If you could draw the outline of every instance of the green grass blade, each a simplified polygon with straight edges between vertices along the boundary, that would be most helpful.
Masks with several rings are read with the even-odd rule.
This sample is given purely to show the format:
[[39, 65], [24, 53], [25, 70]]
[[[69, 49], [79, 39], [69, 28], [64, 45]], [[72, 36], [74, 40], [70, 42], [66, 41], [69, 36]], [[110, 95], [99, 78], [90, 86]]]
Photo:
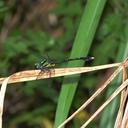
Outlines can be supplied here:
[[[106, 0], [88, 0], [82, 17], [80, 24], [75, 40], [72, 50], [71, 55], [70, 57], [74, 57], [85, 56], [87, 55], [96, 31], [97, 26], [103, 10]], [[55, 120], [55, 128], [65, 120], [68, 114], [69, 110], [71, 106], [72, 101], [77, 87], [77, 85], [80, 75], [77, 75], [73, 77], [65, 77], [63, 82], [60, 94], [57, 108]], [[82, 66], [83, 64], [83, 62], [77, 61], [75, 62], [70, 62], [68, 63], [68, 67], [75, 66]]]

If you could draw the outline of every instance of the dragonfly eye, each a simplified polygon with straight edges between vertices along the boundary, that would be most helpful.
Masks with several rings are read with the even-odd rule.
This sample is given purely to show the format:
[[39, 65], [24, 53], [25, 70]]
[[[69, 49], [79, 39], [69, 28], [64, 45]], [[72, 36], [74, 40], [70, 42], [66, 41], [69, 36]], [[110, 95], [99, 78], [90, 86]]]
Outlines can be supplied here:
[[88, 57], [87, 61], [92, 62], [94, 59], [94, 57]]
[[41, 67], [39, 63], [35, 63], [35, 67], [36, 69], [40, 69], [40, 67]]

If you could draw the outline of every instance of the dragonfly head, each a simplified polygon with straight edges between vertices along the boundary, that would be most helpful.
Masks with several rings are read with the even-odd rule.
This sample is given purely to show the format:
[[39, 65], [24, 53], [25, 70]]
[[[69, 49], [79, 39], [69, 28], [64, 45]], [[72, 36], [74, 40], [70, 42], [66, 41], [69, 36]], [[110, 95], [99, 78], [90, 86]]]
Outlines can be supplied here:
[[35, 63], [35, 67], [36, 69], [40, 69], [41, 67], [40, 63]]

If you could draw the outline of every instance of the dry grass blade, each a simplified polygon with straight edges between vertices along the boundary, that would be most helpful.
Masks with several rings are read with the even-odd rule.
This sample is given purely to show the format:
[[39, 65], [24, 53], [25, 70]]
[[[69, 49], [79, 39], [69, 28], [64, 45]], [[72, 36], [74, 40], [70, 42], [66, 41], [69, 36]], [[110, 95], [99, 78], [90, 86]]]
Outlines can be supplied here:
[[4, 100], [6, 89], [8, 81], [10, 78], [9, 76], [8, 78], [6, 78], [3, 82], [2, 87], [1, 85], [0, 96], [0, 128], [2, 128], [2, 118], [3, 112]]
[[[6, 90], [7, 84], [8, 83], [12, 83], [21, 82], [25, 81], [36, 80], [38, 75], [39, 75], [40, 70], [32, 70], [28, 71], [24, 71], [20, 72], [14, 74], [9, 77], [5, 78], [0, 78], [0, 83], [4, 82], [3, 83], [1, 87], [0, 96], [0, 128], [2, 128], [2, 118], [3, 110], [4, 98]], [[89, 72], [98, 70], [103, 69], [119, 66], [120, 64], [121, 63], [114, 63], [116, 64], [111, 64], [98, 66], [90, 67], [84, 67], [70, 68], [66, 68], [54, 69], [54, 72], [49, 74], [50, 73], [46, 73], [46, 72], [42, 74], [41, 75], [40, 79], [42, 79], [61, 76], [67, 75], [71, 75], [81, 73]], [[118, 73], [120, 69], [121, 71], [121, 66], [120, 66], [118, 72], [116, 73]], [[108, 81], [108, 82], [109, 83], [111, 80]], [[114, 77], [117, 75], [113, 76]]]
[[122, 128], [128, 128], [128, 103], [127, 101], [124, 113], [122, 122], [121, 127]]
[[[120, 128], [122, 124], [123, 116], [125, 108], [127, 98], [128, 94], [128, 88], [126, 87], [121, 93], [120, 107], [119, 108], [116, 121], [115, 126], [116, 128]], [[123, 68], [123, 83], [127, 78], [126, 68], [124, 65]]]
[[88, 106], [86, 105], [88, 105], [102, 92], [107, 86], [119, 73], [122, 69], [122, 65], [120, 65], [116, 70], [108, 79], [94, 94], [84, 103], [81, 107], [68, 118], [58, 127], [60, 128], [64, 126], [66, 124], [72, 119], [74, 118], [74, 116], [84, 109], [86, 109], [84, 108]]
[[[70, 75], [81, 73], [89, 72], [103, 69], [114, 67], [116, 67], [120, 65], [120, 63], [114, 63], [116, 64], [111, 64], [98, 66], [90, 67], [84, 67], [68, 68], [64, 68], [54, 69], [54, 71], [49, 74], [50, 73], [42, 73], [39, 78], [40, 79], [44, 79], [53, 77], [57, 77], [61, 76]], [[40, 72], [40, 70], [29, 70], [27, 71], [23, 71], [13, 74], [13, 76], [9, 79], [9, 83], [23, 82], [25, 81], [36, 80]], [[4, 80], [6, 78], [0, 78], [0, 85]]]
[[127, 68], [128, 64], [128, 60], [127, 59], [121, 64], [120, 65], [116, 70], [108, 79], [94, 94], [85, 102], [82, 106], [69, 117], [61, 124], [60, 125], [58, 128], [61, 128], [66, 124], [72, 119], [75, 118], [73, 117], [77, 115], [75, 114], [77, 114], [81, 111], [86, 107], [88, 106], [86, 105], [88, 105], [102, 92], [113, 79], [118, 75], [121, 70], [122, 70], [123, 66], [126, 66]]
[[122, 82], [124, 83], [120, 85], [116, 90], [115, 92], [114, 90], [114, 92], [107, 100], [104, 104], [100, 107], [99, 108], [86, 122], [81, 126], [81, 128], [85, 128], [98, 114], [112, 101], [122, 90], [128, 86], [128, 79], [124, 82]]
[[[122, 121], [120, 126], [123, 128], [124, 127], [126, 127], [127, 128], [128, 126], [126, 126], [128, 121], [128, 107], [127, 102], [128, 98], [127, 100], [128, 94], [128, 87], [126, 87], [122, 92], [122, 98], [121, 96], [122, 100], [122, 105], [121, 103], [122, 107], [122, 113], [125, 115], [121, 116], [124, 118], [120, 121]], [[127, 75], [126, 68], [124, 65], [123, 72], [123, 80], [124, 82], [127, 78]], [[121, 113], [121, 112], [120, 111], [120, 113]]]

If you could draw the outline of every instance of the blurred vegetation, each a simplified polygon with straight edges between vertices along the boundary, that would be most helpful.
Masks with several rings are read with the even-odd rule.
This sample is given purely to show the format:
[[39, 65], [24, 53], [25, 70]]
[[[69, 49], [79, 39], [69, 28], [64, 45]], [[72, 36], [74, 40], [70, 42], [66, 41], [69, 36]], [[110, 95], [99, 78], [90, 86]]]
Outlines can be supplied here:
[[[23, 70], [34, 69], [34, 63], [39, 60], [44, 56], [48, 54], [52, 59], [62, 60], [69, 57], [73, 43], [80, 21], [85, 6], [87, 1], [85, 0], [73, 0], [75, 1], [69, 0], [29, 0], [27, 1], [23, 0], [17, 1], [19, 0], [1, 0], [0, 3], [0, 71], [1, 77], [7, 76], [16, 72]], [[40, 80], [29, 82], [21, 83], [13, 85], [13, 84], [8, 87], [7, 92], [5, 103], [4, 122], [4, 127], [11, 128], [20, 128], [24, 127], [39, 128], [52, 128], [54, 121], [57, 103], [58, 98], [61, 86], [62, 78], [54, 78], [46, 80]], [[108, 0], [103, 13], [92, 45], [89, 54], [95, 57], [95, 60], [92, 65], [106, 64], [109, 63], [116, 62], [116, 60], [121, 61], [124, 56], [124, 51], [127, 51], [128, 37], [127, 33], [128, 27], [128, 10], [127, 12], [128, 4], [128, 0]], [[77, 109], [93, 92], [99, 86], [99, 83], [103, 83], [111, 72], [111, 70], [106, 70], [106, 71], [95, 73], [91, 73], [81, 76], [78, 89], [74, 98], [75, 99], [71, 108], [71, 113]], [[72, 126], [77, 128], [94, 112], [95, 108], [100, 105], [106, 96], [101, 97], [86, 110], [81, 112], [72, 122]], [[98, 120], [97, 118], [90, 126], [93, 127], [98, 127], [100, 120], [100, 115]], [[118, 54], [121, 48], [124, 49]], [[118, 55], [120, 59], [117, 59], [117, 53]], [[104, 123], [103, 126], [107, 126]], [[125, 54], [128, 56], [128, 53]]]

